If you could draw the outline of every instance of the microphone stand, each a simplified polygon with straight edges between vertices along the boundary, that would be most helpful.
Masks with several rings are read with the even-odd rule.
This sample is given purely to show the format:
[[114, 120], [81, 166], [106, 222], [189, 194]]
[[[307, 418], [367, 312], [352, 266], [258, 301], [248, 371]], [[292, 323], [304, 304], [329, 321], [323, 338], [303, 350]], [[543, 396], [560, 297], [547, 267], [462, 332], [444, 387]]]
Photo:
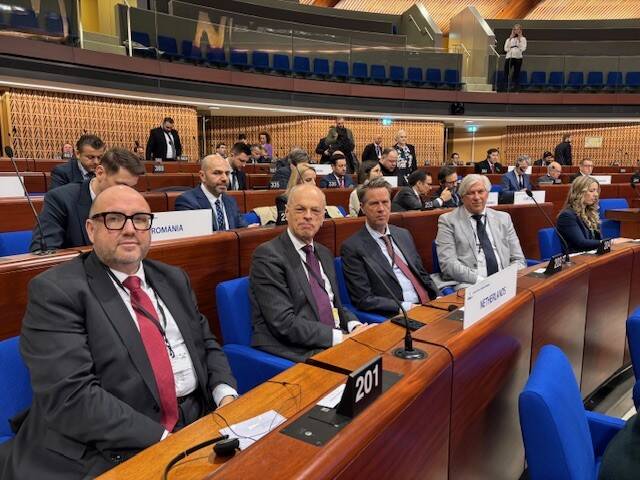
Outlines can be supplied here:
[[568, 245], [566, 241], [548, 215], [544, 210], [538, 203], [530, 189], [526, 189], [526, 194], [533, 200], [535, 204], [538, 208], [543, 214], [548, 222], [552, 227], [560, 239], [564, 256], [563, 263], [568, 265], [572, 265], [568, 251], [569, 250]]

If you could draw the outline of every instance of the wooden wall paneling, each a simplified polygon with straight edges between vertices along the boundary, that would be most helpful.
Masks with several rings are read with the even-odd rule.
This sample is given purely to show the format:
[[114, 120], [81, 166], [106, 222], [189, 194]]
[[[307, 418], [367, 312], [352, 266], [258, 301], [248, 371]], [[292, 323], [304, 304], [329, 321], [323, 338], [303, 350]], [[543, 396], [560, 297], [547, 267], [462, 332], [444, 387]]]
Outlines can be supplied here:
[[572, 0], [560, 2], [553, 0], [543, 0], [525, 17], [526, 19], [537, 20], [580, 20], [617, 19], [637, 18], [640, 11], [640, 0], [623, 0], [602, 2], [602, 0]]

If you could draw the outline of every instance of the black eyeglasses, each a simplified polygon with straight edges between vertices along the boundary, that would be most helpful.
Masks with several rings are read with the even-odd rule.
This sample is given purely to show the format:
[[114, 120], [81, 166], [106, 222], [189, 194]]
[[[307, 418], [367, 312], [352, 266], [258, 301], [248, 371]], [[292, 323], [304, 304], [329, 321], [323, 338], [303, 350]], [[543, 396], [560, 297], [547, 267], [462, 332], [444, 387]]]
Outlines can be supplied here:
[[109, 230], [122, 230], [128, 220], [131, 220], [135, 230], [142, 231], [146, 231], [151, 228], [154, 215], [151, 213], [135, 213], [132, 215], [128, 215], [118, 212], [102, 212], [93, 215], [90, 219], [95, 220], [101, 217], [105, 226]]

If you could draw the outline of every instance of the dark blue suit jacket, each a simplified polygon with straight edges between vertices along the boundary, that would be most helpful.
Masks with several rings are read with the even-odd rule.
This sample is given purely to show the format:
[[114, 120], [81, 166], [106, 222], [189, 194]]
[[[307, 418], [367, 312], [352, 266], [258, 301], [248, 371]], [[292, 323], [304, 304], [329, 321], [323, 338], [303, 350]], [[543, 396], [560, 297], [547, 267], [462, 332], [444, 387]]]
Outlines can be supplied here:
[[[175, 211], [186, 210], [213, 209], [209, 201], [199, 185], [196, 187], [183, 193], [176, 199], [175, 206]], [[247, 227], [247, 223], [240, 212], [235, 199], [222, 193], [222, 198], [225, 209], [226, 218], [230, 229], [241, 228]], [[213, 230], [219, 230], [216, 220], [216, 214], [214, 210], [212, 215], [213, 223]]]
[[[521, 190], [515, 170], [513, 170], [503, 175], [501, 179], [502, 189], [503, 192], [515, 192]], [[532, 189], [532, 187], [530, 175], [524, 173], [523, 177], [525, 189]]]
[[84, 179], [83, 175], [77, 163], [77, 159], [74, 157], [67, 162], [67, 163], [56, 166], [51, 172], [50, 183], [48, 189], [49, 190], [71, 183], [82, 183]]
[[[85, 223], [88, 217], [92, 202], [89, 187], [90, 180], [86, 180], [81, 183], [69, 183], [49, 192], [45, 195], [43, 208], [39, 216], [47, 248], [66, 248], [90, 245], [90, 241], [86, 232]], [[41, 249], [40, 235], [37, 226], [33, 229], [33, 237], [30, 248], [31, 253]]]
[[[339, 188], [339, 182], [337, 177], [333, 172], [323, 177], [320, 181], [320, 188]], [[350, 175], [344, 175], [344, 188], [350, 188], [355, 186], [355, 185]]]
[[572, 209], [565, 209], [559, 215], [557, 221], [557, 226], [558, 230], [566, 240], [569, 248], [569, 253], [580, 252], [595, 249], [599, 247], [601, 237], [600, 232], [592, 232], [582, 221]]

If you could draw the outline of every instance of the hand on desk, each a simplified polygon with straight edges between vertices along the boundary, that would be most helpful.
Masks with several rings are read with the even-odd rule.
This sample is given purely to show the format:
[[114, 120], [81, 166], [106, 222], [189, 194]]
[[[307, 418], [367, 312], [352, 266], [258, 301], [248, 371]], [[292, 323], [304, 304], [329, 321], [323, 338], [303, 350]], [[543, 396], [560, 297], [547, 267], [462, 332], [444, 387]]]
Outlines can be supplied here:
[[235, 399], [235, 397], [231, 395], [226, 395], [228, 396], [223, 397], [220, 402], [218, 406], [218, 408], [222, 407], [234, 401]]
[[247, 226], [247, 228], [254, 228], [259, 227], [262, 225], [259, 223], [252, 223]]
[[343, 336], [345, 339], [359, 334], [377, 325], [378, 324], [366, 324], [366, 323], [360, 325], [353, 329], [351, 333], [345, 334]]

